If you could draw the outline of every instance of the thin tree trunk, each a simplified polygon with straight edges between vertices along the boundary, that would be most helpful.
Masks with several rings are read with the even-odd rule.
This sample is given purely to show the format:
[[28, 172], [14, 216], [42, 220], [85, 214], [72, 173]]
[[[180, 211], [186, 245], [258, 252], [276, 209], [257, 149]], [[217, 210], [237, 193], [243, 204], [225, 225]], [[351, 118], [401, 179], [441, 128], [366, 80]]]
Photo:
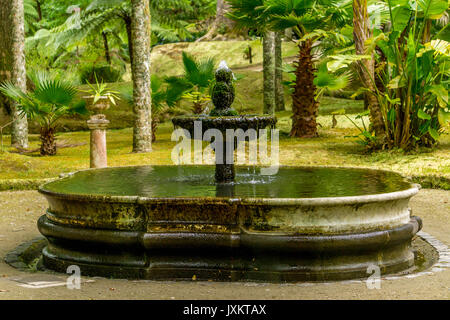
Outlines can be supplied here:
[[[27, 91], [26, 83], [25, 54], [24, 9], [23, 0], [0, 0], [0, 70], [0, 81], [9, 80], [23, 91]], [[16, 103], [3, 98], [3, 105], [7, 105], [11, 115], [13, 122], [11, 126], [11, 144], [23, 148], [28, 148], [28, 125], [26, 117], [20, 114]]]
[[102, 31], [103, 43], [104, 43], [105, 57], [108, 64], [111, 65], [111, 58], [109, 48], [107, 33], [104, 31]]
[[151, 110], [150, 61], [151, 29], [149, 1], [131, 0], [132, 9], [131, 40], [132, 48], [132, 67], [133, 89], [134, 113], [133, 144], [133, 152], [150, 152], [152, 139], [151, 118]]
[[133, 50], [132, 31], [132, 21], [130, 17], [126, 17], [122, 18], [124, 19], [127, 35], [128, 46], [128, 50], [130, 59], [130, 64], [133, 65]]
[[276, 104], [275, 111], [284, 111], [285, 109], [284, 89], [283, 82], [283, 75], [282, 66], [283, 62], [282, 55], [282, 33], [277, 31], [275, 39], [275, 106]]
[[42, 15], [41, 2], [40, 0], [36, 0], [36, 8], [38, 15], [38, 21], [41, 21], [43, 17]]
[[296, 83], [292, 97], [293, 103], [292, 128], [289, 136], [308, 138], [317, 136], [317, 126], [316, 119], [319, 105], [315, 98], [315, 94], [316, 88], [314, 84], [314, 73], [315, 71], [312, 59], [312, 42], [308, 40], [301, 43], [299, 47], [299, 56], [295, 66], [296, 66]]
[[158, 128], [159, 122], [159, 120], [157, 116], [152, 115], [152, 142], [155, 142], [156, 140], [156, 132]]
[[275, 110], [275, 32], [268, 31], [264, 34], [263, 41], [263, 102], [263, 112], [266, 114], [273, 114]]
[[[382, 141], [385, 137], [385, 128], [380, 106], [377, 98], [375, 94], [374, 71], [374, 60], [372, 54], [372, 59], [366, 59], [360, 62], [358, 66], [358, 71], [363, 85], [371, 91], [370, 93], [366, 93], [366, 99], [369, 110], [370, 119], [373, 131], [374, 131], [376, 136]], [[354, 29], [353, 33], [354, 37], [356, 53], [359, 55], [366, 55], [366, 50], [365, 42], [371, 35], [370, 23], [367, 9], [367, 0], [353, 0], [353, 25]]]
[[217, 35], [220, 28], [225, 26], [225, 32], [230, 32], [233, 28], [236, 23], [232, 20], [226, 17], [226, 13], [230, 10], [230, 4], [225, 0], [217, 0], [216, 9], [216, 17], [211, 27], [207, 33], [202, 37], [196, 40], [197, 42], [202, 41], [208, 41], [212, 39]]

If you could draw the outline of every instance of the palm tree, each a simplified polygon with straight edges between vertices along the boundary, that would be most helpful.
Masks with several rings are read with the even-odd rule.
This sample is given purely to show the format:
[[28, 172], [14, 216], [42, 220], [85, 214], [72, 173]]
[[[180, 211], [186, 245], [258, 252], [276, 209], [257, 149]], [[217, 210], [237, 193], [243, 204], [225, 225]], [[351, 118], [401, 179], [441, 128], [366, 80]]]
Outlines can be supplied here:
[[299, 54], [295, 66], [296, 81], [292, 95], [293, 103], [292, 127], [290, 135], [294, 137], [313, 137], [317, 135], [317, 127], [316, 118], [319, 105], [315, 97], [316, 89], [314, 78], [315, 69], [313, 55], [313, 47], [316, 42], [324, 38], [333, 38], [339, 41], [345, 40], [337, 31], [344, 26], [350, 15], [347, 11], [339, 8], [342, 0], [229, 0], [232, 7], [231, 16], [238, 21], [241, 26], [247, 27], [256, 25], [260, 28], [278, 31], [282, 31], [292, 28], [298, 38]]
[[40, 126], [40, 141], [41, 139], [40, 155], [56, 155], [56, 147], [55, 132], [58, 120], [62, 117], [67, 115], [82, 114], [87, 114], [84, 101], [75, 101], [76, 89], [72, 85], [56, 79], [48, 74], [42, 72], [30, 73], [30, 79], [35, 87], [35, 90], [29, 93], [24, 92], [20, 87], [15, 85], [9, 81], [5, 82], [0, 85], [0, 91], [8, 97], [16, 101], [21, 115], [26, 116], [31, 120], [37, 121]]
[[210, 85], [214, 79], [214, 74], [215, 64], [214, 59], [210, 58], [199, 60], [195, 59], [192, 55], [182, 51], [182, 59], [184, 68], [184, 72], [183, 76], [179, 77], [174, 76], [166, 78], [166, 81], [169, 85], [168, 91], [170, 92], [169, 104], [173, 104], [182, 97], [193, 102], [193, 114], [201, 114], [206, 106], [206, 103], [210, 101], [209, 92]]
[[[367, 6], [367, 0], [353, 0], [353, 32], [356, 54], [361, 55], [366, 55], [367, 48], [365, 43], [372, 35]], [[380, 141], [384, 140], [385, 132], [385, 127], [379, 103], [375, 94], [367, 93], [366, 92], [365, 97], [370, 114], [370, 118], [373, 130]], [[372, 53], [372, 59], [366, 59], [357, 62], [359, 74], [364, 87], [368, 88], [370, 91], [375, 92], [375, 83], [371, 80], [375, 78], [374, 68], [375, 66]]]

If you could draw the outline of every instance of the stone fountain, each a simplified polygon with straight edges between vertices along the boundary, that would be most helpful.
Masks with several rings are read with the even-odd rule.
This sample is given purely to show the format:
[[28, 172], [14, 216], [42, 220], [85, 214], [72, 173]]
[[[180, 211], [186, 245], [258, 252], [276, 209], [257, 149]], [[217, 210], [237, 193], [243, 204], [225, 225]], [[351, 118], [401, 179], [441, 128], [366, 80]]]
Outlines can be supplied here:
[[[231, 106], [235, 98], [235, 90], [232, 83], [234, 75], [223, 60], [219, 66], [215, 74], [215, 84], [212, 91], [212, 101], [215, 107], [208, 115], [204, 115], [181, 117], [175, 117], [172, 121], [176, 127], [180, 127], [188, 131], [189, 135], [195, 139], [203, 139], [204, 133], [208, 130], [215, 129], [219, 131], [223, 139], [220, 143], [220, 152], [215, 152], [216, 167], [215, 172], [215, 179], [217, 183], [233, 182], [235, 174], [233, 154], [238, 142], [233, 134], [232, 139], [227, 139], [227, 130], [232, 130], [241, 129], [244, 131], [253, 130], [257, 133], [262, 129], [269, 127], [274, 127], [277, 121], [276, 117], [272, 115], [239, 115]], [[201, 131], [199, 137], [194, 133], [196, 124], [201, 124]], [[257, 139], [257, 134], [253, 138]]]
[[[71, 265], [79, 265], [82, 275], [146, 279], [248, 280], [281, 282], [290, 281], [324, 281], [368, 277], [367, 270], [374, 265], [384, 274], [408, 270], [415, 263], [410, 241], [421, 228], [421, 219], [410, 215], [409, 201], [420, 189], [394, 172], [367, 169], [319, 167], [280, 167], [276, 175], [261, 175], [251, 167], [235, 166], [232, 161], [223, 164], [216, 152], [216, 165], [141, 166], [94, 169], [80, 171], [40, 187], [39, 192], [47, 198], [49, 205], [47, 212], [38, 221], [39, 230], [49, 241], [43, 252], [43, 264], [50, 269], [63, 272]], [[273, 116], [240, 116], [231, 107], [234, 96], [230, 70], [222, 65], [216, 73], [216, 84], [211, 97], [216, 108], [208, 115], [175, 118], [172, 123], [192, 133], [196, 122], [201, 121], [203, 130], [214, 128], [222, 132], [228, 129], [261, 129], [275, 124], [276, 120]], [[228, 154], [234, 151], [235, 141], [224, 140], [224, 149]]]

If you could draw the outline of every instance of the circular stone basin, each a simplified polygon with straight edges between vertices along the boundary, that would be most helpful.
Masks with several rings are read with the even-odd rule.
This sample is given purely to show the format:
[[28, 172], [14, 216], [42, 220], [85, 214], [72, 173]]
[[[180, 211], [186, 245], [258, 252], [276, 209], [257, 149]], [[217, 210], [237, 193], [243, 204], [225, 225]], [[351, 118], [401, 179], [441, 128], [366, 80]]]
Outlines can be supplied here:
[[397, 272], [412, 267], [415, 258], [411, 250], [411, 239], [421, 227], [420, 218], [410, 216], [409, 199], [418, 192], [418, 187], [409, 183], [396, 173], [364, 169], [316, 167], [281, 167], [276, 175], [263, 177], [255, 167], [236, 167], [236, 177], [234, 183], [214, 183], [214, 166], [141, 166], [98, 169], [81, 171], [45, 185], [39, 190], [49, 201], [47, 213], [38, 220], [39, 231], [48, 239], [48, 246], [43, 250], [44, 264], [48, 268], [64, 272], [69, 265], [78, 264], [83, 275], [100, 275], [125, 278], [168, 279], [190, 279], [195, 275], [197, 279], [287, 281], [333, 280], [368, 277], [367, 268], [372, 265], [379, 266], [382, 274]]

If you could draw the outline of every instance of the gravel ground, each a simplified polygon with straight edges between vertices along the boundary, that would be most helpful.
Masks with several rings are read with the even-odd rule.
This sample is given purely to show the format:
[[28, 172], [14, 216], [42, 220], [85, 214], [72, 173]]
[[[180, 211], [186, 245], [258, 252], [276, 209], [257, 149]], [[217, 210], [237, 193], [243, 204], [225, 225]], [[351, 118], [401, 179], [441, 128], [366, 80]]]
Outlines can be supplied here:
[[[17, 279], [33, 279], [33, 281], [46, 280], [42, 273], [30, 273], [18, 271], [2, 261], [6, 254], [23, 242], [31, 240], [39, 235], [36, 225], [37, 218], [42, 215], [46, 207], [46, 200], [35, 191], [25, 191], [23, 192], [0, 192], [0, 299], [196, 299], [224, 299], [228, 300], [241, 299], [450, 299], [450, 269], [428, 275], [424, 275], [413, 278], [402, 278], [394, 280], [383, 280], [380, 289], [369, 290], [364, 282], [306, 283], [292, 284], [232, 283], [206, 282], [183, 282], [110, 280], [102, 278], [82, 278], [93, 282], [83, 282], [80, 290], [70, 290], [63, 286], [43, 288], [24, 288]], [[411, 202], [413, 213], [421, 217], [424, 223], [424, 230], [450, 247], [450, 191], [423, 189]], [[66, 275], [57, 275], [62, 281], [66, 280]]]

